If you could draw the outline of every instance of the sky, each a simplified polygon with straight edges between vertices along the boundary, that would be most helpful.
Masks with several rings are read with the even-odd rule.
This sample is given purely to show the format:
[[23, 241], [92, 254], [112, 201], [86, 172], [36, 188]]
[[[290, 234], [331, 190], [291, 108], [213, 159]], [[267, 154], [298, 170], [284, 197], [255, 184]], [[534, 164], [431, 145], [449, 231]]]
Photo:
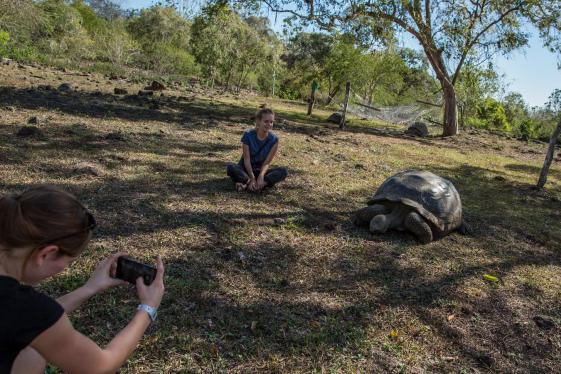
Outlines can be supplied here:
[[[528, 46], [522, 50], [517, 51], [511, 54], [507, 57], [496, 57], [494, 62], [497, 72], [504, 75], [504, 82], [506, 85], [506, 92], [519, 92], [530, 106], [543, 106], [547, 101], [550, 94], [556, 89], [561, 89], [561, 70], [557, 68], [558, 57], [546, 49], [537, 35], [533, 34]], [[123, 8], [130, 8], [139, 9], [150, 6], [156, 1], [152, 0], [123, 0], [115, 2], [122, 4]], [[276, 31], [281, 31], [283, 17], [279, 14], [275, 23], [274, 13], [271, 13], [270, 16], [272, 28]], [[419, 49], [420, 47], [409, 40], [405, 39], [402, 44], [411, 48]]]

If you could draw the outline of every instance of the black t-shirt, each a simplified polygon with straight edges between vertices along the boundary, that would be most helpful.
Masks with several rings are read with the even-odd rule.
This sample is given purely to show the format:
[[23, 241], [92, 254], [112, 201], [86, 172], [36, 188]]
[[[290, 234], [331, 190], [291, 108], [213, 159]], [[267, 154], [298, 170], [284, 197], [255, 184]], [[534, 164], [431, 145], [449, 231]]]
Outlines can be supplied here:
[[14, 361], [20, 351], [29, 345], [37, 336], [57, 322], [64, 313], [64, 308], [53, 299], [36, 291], [32, 287], [23, 285], [13, 278], [0, 275], [0, 374], [9, 374]]

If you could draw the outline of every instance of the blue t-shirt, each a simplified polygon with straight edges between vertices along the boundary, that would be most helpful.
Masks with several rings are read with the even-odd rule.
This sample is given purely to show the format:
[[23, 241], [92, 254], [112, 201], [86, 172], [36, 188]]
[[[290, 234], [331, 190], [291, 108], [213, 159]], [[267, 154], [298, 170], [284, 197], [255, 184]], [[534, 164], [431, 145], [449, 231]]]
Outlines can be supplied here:
[[[278, 143], [278, 136], [269, 130], [269, 132], [267, 137], [263, 140], [258, 140], [256, 129], [245, 130], [240, 142], [249, 146], [250, 154], [250, 158], [251, 164], [253, 169], [260, 169], [274, 145]], [[240, 166], [244, 165], [243, 155], [239, 162]]]

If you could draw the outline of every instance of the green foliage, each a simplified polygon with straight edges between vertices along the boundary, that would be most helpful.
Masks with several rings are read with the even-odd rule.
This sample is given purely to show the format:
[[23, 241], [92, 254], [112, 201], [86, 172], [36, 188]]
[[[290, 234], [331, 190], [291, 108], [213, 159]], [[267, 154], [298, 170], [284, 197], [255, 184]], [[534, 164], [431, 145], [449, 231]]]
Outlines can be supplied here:
[[10, 41], [10, 36], [8, 32], [0, 30], [0, 57], [4, 57], [8, 55], [7, 54], [8, 48], [7, 50], [9, 39]]
[[477, 127], [496, 130], [506, 131], [510, 131], [511, 129], [506, 116], [505, 110], [502, 104], [494, 99], [488, 98], [477, 106], [477, 115], [468, 119], [468, 124]]
[[[227, 87], [234, 86], [239, 90], [243, 85], [254, 86], [267, 81], [263, 77], [277, 68], [280, 51], [275, 39], [271, 37], [272, 32], [266, 28], [262, 22], [250, 21], [251, 25], [246, 22], [225, 3], [218, 3], [208, 5], [202, 9], [201, 14], [193, 19], [192, 50], [197, 62], [202, 66], [202, 72], [211, 84], [218, 82]], [[268, 92], [270, 88], [268, 84], [264, 84], [263, 90]]]
[[494, 95], [500, 90], [499, 76], [491, 69], [481, 69], [468, 63], [463, 69], [456, 84], [456, 92], [458, 101], [463, 111], [464, 117], [477, 117], [479, 108], [485, 105], [485, 100]]
[[82, 18], [80, 12], [75, 8], [67, 5], [64, 0], [44, 0], [37, 4], [44, 15], [46, 21], [41, 32], [42, 36], [38, 44], [40, 49], [54, 56], [63, 56], [71, 60], [76, 59], [93, 57], [92, 49], [93, 43], [86, 30], [82, 25]]
[[94, 29], [94, 33], [92, 37], [94, 42], [95, 48], [96, 59], [100, 61], [110, 62], [118, 66], [122, 66], [128, 64], [132, 61], [135, 54], [140, 50], [140, 46], [138, 44], [127, 32], [123, 20], [115, 20], [115, 21], [107, 25], [107, 27], [100, 29]]
[[144, 49], [148, 49], [152, 46], [158, 44], [164, 44], [177, 48], [186, 50], [189, 46], [190, 34], [190, 23], [179, 15], [175, 9], [168, 7], [155, 6], [148, 9], [142, 10], [139, 16], [131, 19], [126, 27], [135, 40], [141, 43]]
[[191, 27], [190, 23], [178, 14], [174, 8], [168, 7], [155, 6], [141, 11], [138, 17], [134, 17], [128, 22], [127, 29], [143, 52], [137, 55], [135, 61], [144, 68], [154, 70], [161, 74], [184, 74], [188, 75], [199, 74], [200, 69], [189, 50], [190, 49]]

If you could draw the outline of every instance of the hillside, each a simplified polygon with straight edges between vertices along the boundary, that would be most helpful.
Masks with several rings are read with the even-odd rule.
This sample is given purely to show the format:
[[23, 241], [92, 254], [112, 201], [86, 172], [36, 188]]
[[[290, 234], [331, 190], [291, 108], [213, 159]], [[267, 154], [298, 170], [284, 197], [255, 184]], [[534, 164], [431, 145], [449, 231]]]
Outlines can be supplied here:
[[[454, 137], [413, 138], [402, 136], [403, 127], [352, 119], [349, 128], [343, 131], [323, 120], [331, 113], [317, 109], [313, 118], [305, 118], [305, 104], [243, 94], [238, 96], [205, 89], [194, 82], [166, 83], [168, 87], [149, 96], [136, 94], [151, 82], [4, 61], [0, 68], [0, 193], [18, 192], [35, 183], [57, 184], [76, 194], [94, 214], [99, 224], [94, 241], [72, 268], [44, 285], [44, 290], [55, 296], [68, 291], [85, 281], [99, 259], [116, 250], [148, 262], [159, 253], [166, 263], [166, 291], [158, 319], [121, 373], [218, 372], [243, 373], [453, 372], [558, 373], [561, 356], [561, 161], [554, 161], [545, 191], [533, 191], [545, 155], [546, 145], [467, 129]], [[427, 169], [451, 180], [460, 192], [470, 233], [466, 235], [455, 233], [427, 245], [419, 245], [410, 235], [398, 232], [375, 237], [351, 224], [349, 218], [387, 177], [403, 169]], [[276, 188], [261, 195], [236, 193], [225, 173], [226, 163], [239, 160], [241, 133], [252, 125], [251, 116], [263, 102], [278, 112], [274, 131], [281, 137], [281, 148], [275, 164], [288, 166], [290, 177]], [[76, 328], [100, 343], [106, 343], [127, 321], [138, 303], [133, 289], [122, 288], [97, 296], [71, 316]], [[30, 122], [36, 129], [30, 136], [15, 135]], [[484, 280], [484, 273], [499, 277], [497, 283]], [[114, 88], [125, 89], [128, 94], [114, 95]], [[63, 82], [71, 86], [67, 91], [57, 89]]]

